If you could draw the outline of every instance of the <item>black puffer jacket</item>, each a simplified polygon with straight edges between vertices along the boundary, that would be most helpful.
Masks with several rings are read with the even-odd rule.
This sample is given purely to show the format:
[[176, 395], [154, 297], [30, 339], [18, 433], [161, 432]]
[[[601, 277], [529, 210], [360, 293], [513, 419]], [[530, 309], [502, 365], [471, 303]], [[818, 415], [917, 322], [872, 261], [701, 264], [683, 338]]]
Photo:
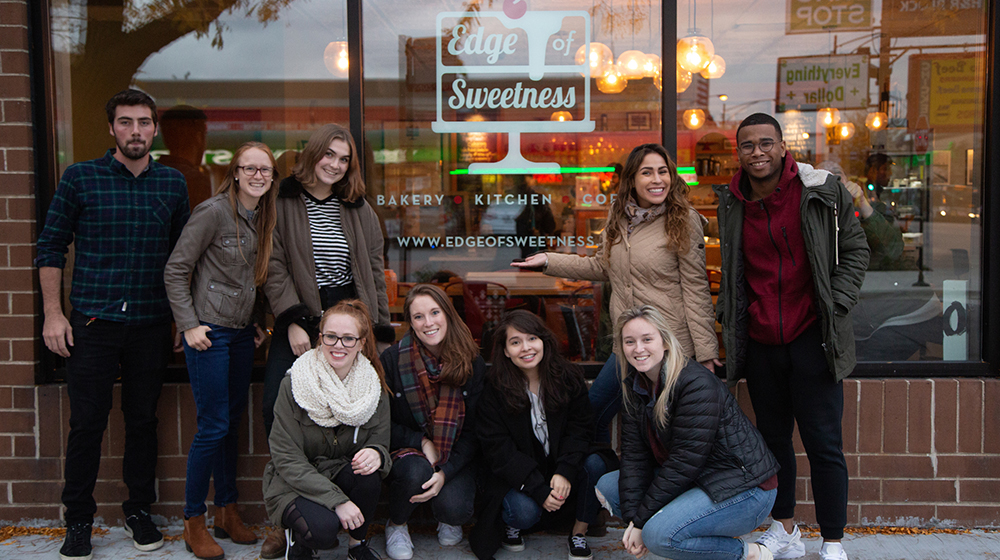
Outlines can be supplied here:
[[621, 469], [619, 481], [620, 503], [623, 520], [641, 528], [657, 512], [679, 495], [697, 485], [717, 503], [761, 484], [777, 472], [779, 466], [760, 434], [743, 413], [723, 382], [700, 364], [691, 359], [683, 369], [674, 388], [668, 408], [668, 424], [666, 429], [656, 428], [656, 434], [669, 456], [662, 465], [657, 465], [648, 436], [651, 423], [655, 426], [653, 414], [656, 399], [643, 391], [636, 377], [639, 373], [631, 367], [626, 382], [626, 404], [623, 416]]

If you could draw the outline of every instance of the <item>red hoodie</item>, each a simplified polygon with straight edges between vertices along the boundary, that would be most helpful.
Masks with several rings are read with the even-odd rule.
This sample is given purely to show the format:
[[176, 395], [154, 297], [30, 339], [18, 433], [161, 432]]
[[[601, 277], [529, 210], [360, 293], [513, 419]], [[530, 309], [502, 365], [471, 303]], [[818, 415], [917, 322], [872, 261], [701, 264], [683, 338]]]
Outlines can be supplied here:
[[745, 276], [749, 289], [749, 337], [762, 344], [781, 345], [791, 342], [818, 319], [813, 279], [801, 227], [800, 203], [804, 187], [798, 175], [798, 166], [790, 155], [786, 155], [783, 170], [776, 190], [761, 200], [751, 201], [749, 180], [741, 169], [735, 175], [730, 185], [731, 192], [744, 203], [745, 210], [742, 231], [742, 240]]

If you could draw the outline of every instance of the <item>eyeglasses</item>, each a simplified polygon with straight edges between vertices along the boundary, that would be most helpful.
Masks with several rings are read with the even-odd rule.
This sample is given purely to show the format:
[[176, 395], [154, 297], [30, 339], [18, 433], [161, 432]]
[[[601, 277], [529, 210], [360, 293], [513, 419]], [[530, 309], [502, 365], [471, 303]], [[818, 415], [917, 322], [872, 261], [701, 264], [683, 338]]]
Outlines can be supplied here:
[[744, 155], [751, 155], [754, 151], [755, 147], [759, 147], [762, 153], [769, 153], [773, 147], [778, 143], [770, 139], [766, 139], [756, 144], [752, 142], [745, 142], [739, 145], [739, 151]]
[[264, 177], [272, 177], [275, 168], [269, 167], [243, 166], [239, 166], [236, 168], [243, 171], [247, 176], [251, 177], [255, 175], [259, 172]]
[[359, 339], [358, 337], [350, 336], [352, 335], [339, 336], [329, 333], [323, 333], [321, 334], [323, 344], [329, 346], [334, 346], [339, 340], [344, 348], [351, 348], [355, 347]]

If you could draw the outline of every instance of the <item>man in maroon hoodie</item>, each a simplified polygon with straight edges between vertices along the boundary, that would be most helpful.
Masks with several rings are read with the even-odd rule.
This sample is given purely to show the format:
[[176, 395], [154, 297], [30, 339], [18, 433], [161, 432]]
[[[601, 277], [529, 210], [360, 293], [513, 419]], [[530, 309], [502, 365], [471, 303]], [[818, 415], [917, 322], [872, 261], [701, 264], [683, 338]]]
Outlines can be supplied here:
[[870, 253], [849, 194], [835, 175], [796, 162], [786, 151], [778, 121], [759, 112], [743, 120], [736, 133], [740, 168], [728, 187], [717, 187], [723, 275], [717, 307], [727, 354], [727, 378], [732, 385], [745, 376], [758, 427], [781, 466], [772, 525], [758, 541], [769, 548], [776, 558], [797, 558], [806, 553], [794, 520], [796, 468], [792, 437], [796, 423], [809, 461], [816, 515], [824, 541], [820, 552], [822, 560], [847, 560], [840, 542], [846, 522], [848, 474], [842, 448], [843, 380], [855, 366], [853, 329], [850, 314], [859, 294]]

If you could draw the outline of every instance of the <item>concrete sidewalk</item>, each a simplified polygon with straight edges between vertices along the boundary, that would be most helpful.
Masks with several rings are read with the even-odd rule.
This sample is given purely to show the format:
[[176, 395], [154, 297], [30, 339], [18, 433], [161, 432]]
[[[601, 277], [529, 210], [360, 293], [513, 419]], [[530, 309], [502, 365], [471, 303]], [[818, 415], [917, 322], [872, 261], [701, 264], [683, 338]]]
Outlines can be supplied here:
[[[1000, 559], [1000, 532], [973, 531], [961, 534], [937, 533], [913, 535], [846, 535], [844, 545], [851, 560], [939, 560]], [[186, 551], [180, 536], [182, 528], [175, 525], [163, 529], [168, 540], [162, 549], [151, 552], [136, 551], [129, 538], [120, 527], [109, 528], [105, 534], [93, 538], [95, 560], [169, 559], [194, 560], [194, 556]], [[57, 560], [62, 537], [33, 535], [16, 537], [0, 542], [0, 559]], [[568, 556], [566, 537], [547, 534], [526, 535], [526, 551], [514, 554], [501, 549], [495, 560], [564, 559]], [[413, 533], [415, 548], [414, 560], [474, 560], [467, 539], [455, 547], [440, 547], [435, 535]], [[627, 560], [633, 558], [624, 552], [620, 544], [622, 529], [610, 528], [606, 537], [588, 539], [596, 560], [608, 559]], [[229, 560], [254, 560], [258, 558], [259, 546], [236, 545], [227, 540], [219, 540]], [[320, 554], [320, 560], [342, 560], [347, 556], [346, 537], [341, 536], [341, 547]], [[819, 560], [820, 538], [805, 539], [807, 553], [802, 560]], [[372, 539], [373, 548], [387, 560], [384, 550], [384, 537], [380, 530]]]

